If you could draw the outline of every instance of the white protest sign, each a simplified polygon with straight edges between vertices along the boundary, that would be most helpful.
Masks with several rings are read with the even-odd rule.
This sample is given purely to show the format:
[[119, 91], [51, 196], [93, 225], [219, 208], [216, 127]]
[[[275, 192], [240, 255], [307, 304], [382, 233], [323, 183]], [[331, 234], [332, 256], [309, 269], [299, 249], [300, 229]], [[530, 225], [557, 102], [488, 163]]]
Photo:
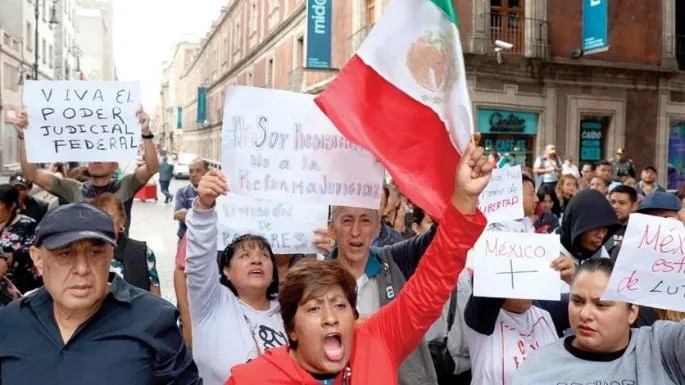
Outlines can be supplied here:
[[685, 311], [685, 228], [680, 221], [641, 214], [631, 214], [612, 275], [601, 299], [622, 301], [656, 308]]
[[516, 166], [494, 169], [489, 183], [479, 197], [479, 207], [481, 211], [485, 216], [489, 223], [520, 219], [524, 216], [522, 192], [522, 180], [521, 165]]
[[485, 297], [551, 300], [560, 300], [560, 273], [550, 267], [551, 261], [560, 256], [560, 243], [558, 235], [550, 234], [543, 234], [485, 231], [471, 250], [474, 268], [474, 296]]
[[234, 194], [217, 198], [217, 208], [219, 232], [218, 236], [217, 249], [222, 251], [236, 237], [248, 233], [262, 235], [268, 240], [275, 254], [318, 253], [312, 242], [314, 238], [313, 230], [317, 228], [325, 228], [327, 224], [328, 212], [328, 206], [302, 203], [293, 203], [269, 201], [251, 198]]
[[140, 82], [97, 82], [75, 81], [25, 81], [23, 99], [28, 116], [29, 125], [25, 132], [25, 142], [28, 161], [32, 163], [43, 163], [61, 161], [111, 161], [124, 162], [135, 159], [141, 139], [141, 131], [135, 111], [140, 107]]
[[231, 190], [235, 194], [280, 201], [299, 201], [314, 204], [342, 205], [378, 209], [382, 192], [384, 169], [368, 152], [344, 138], [313, 102], [313, 95], [295, 93], [286, 91], [246, 87], [228, 87], [222, 127], [222, 169], [227, 174]]

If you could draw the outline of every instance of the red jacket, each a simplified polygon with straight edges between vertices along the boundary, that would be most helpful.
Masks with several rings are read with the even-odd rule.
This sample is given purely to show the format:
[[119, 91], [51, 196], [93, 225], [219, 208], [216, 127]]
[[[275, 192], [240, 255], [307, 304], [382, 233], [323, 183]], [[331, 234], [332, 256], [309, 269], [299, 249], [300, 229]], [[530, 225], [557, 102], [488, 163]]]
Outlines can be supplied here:
[[[465, 217], [450, 204], [435, 237], [421, 260], [417, 269], [393, 302], [382, 308], [365, 322], [355, 327], [353, 350], [350, 359], [351, 385], [383, 385], [396, 384], [399, 366], [409, 354], [420, 343], [428, 329], [440, 316], [443, 308], [457, 282], [458, 276], [464, 266], [467, 254], [481, 234], [487, 222], [481, 212], [472, 217]], [[249, 363], [235, 366], [226, 385], [248, 385], [259, 384], [282, 385], [321, 385], [313, 377], [299, 366], [289, 355], [287, 347], [280, 347], [269, 351]], [[341, 384], [340, 375], [335, 384]]]

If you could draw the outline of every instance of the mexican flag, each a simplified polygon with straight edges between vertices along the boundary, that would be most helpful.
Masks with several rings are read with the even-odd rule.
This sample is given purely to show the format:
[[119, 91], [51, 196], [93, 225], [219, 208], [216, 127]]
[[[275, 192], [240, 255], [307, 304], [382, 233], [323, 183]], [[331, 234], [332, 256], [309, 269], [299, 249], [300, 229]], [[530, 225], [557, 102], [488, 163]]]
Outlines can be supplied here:
[[358, 51], [344, 67], [334, 81], [314, 101], [344, 136], [368, 150], [384, 164], [398, 186], [412, 202], [425, 210], [433, 219], [440, 220], [452, 193], [456, 166], [471, 137], [473, 121], [465, 74], [461, 44], [457, 27], [457, 16], [451, 0], [392, 0], [385, 9], [381, 19], [372, 30]]

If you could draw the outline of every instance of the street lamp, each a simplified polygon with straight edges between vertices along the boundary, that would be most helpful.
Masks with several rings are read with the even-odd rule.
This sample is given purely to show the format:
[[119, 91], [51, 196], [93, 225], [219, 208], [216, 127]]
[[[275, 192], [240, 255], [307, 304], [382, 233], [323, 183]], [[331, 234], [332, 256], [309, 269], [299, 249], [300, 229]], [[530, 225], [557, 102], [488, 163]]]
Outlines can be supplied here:
[[[34, 47], [35, 51], [34, 53], [33, 76], [33, 80], [38, 80], [39, 70], [39, 42], [40, 2], [41, 0], [33, 0], [34, 4], [34, 10], [35, 24]], [[59, 22], [56, 17], [57, 17], [56, 4], [59, 0], [42, 0], [43, 2], [51, 1], [52, 5], [51, 4], [50, 12], [49, 27], [52, 29], [55, 25], [59, 24]]]
[[82, 54], [82, 50], [77, 46], [73, 46], [69, 48], [68, 53], [69, 54], [70, 54], [75, 57], [76, 63], [76, 67], [75, 72], [80, 75], [81, 70], [80, 65], [80, 58]]

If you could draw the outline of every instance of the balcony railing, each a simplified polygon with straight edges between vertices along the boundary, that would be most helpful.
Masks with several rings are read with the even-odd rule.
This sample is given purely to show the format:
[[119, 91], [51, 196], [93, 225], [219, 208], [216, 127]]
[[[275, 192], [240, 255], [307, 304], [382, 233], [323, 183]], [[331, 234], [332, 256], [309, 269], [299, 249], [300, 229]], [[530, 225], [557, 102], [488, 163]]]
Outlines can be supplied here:
[[481, 15], [482, 21], [490, 38], [490, 42], [494, 48], [495, 39], [513, 44], [513, 48], [508, 50], [503, 50], [502, 53], [512, 55], [536, 58], [548, 58], [551, 53], [548, 32], [548, 22], [544, 20], [523, 17], [519, 14], [515, 13], [506, 14], [498, 12], [482, 13]]
[[364, 26], [354, 33], [348, 38], [348, 47], [347, 56], [348, 58], [355, 54], [357, 50], [358, 50], [362, 43], [369, 33], [374, 26], [374, 24], [369, 24]]
[[288, 85], [288, 89], [297, 92], [301, 92], [303, 87], [304, 73], [304, 67], [299, 67], [289, 72]]
[[675, 56], [678, 63], [678, 68], [681, 70], [685, 70], [685, 35], [675, 35]]

